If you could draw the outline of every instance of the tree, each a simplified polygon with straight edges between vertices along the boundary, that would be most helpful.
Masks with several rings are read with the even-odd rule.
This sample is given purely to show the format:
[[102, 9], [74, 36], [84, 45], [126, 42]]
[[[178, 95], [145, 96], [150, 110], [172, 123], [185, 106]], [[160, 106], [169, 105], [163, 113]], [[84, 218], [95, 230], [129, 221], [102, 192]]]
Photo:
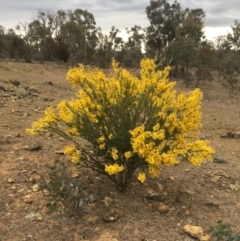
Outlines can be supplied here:
[[96, 32], [94, 16], [86, 10], [76, 9], [74, 12], [68, 11], [66, 19], [63, 23], [59, 32], [64, 40], [64, 41], [68, 47], [69, 52], [69, 56], [72, 66], [77, 62], [88, 63], [91, 58], [93, 57], [93, 53], [92, 49], [96, 48], [94, 43], [93, 45], [94, 36]]
[[27, 63], [31, 63], [34, 54], [37, 50], [36, 38], [33, 37], [29, 28], [29, 23], [24, 23], [20, 22], [19, 25], [16, 26], [16, 28], [19, 32], [19, 36], [24, 42], [24, 51], [23, 49], [24, 54], [23, 58]]
[[98, 66], [102, 68], [104, 68], [109, 67], [112, 57], [112, 52], [110, 48], [109, 47], [108, 41], [109, 41], [108, 37], [106, 34], [102, 33], [101, 29], [97, 29], [99, 30], [96, 32], [97, 39], [97, 43], [94, 54], [94, 63]]
[[135, 25], [135, 26], [128, 30], [127, 28], [128, 40], [124, 45], [123, 43], [122, 56], [123, 57], [121, 60], [126, 67], [135, 68], [139, 68], [139, 63], [143, 56], [142, 49], [142, 45], [145, 40], [145, 36], [143, 32], [143, 29], [139, 26]]
[[168, 46], [175, 38], [176, 34], [176, 29], [182, 22], [184, 16], [184, 12], [180, 4], [176, 1], [172, 4], [168, 3], [167, 0], [151, 0], [150, 5], [146, 7], [146, 12], [148, 19], [150, 22], [150, 26], [148, 27], [146, 32], [147, 36], [146, 44], [147, 50], [150, 54], [155, 54], [156, 50], [160, 51], [164, 48]]
[[229, 93], [231, 97], [233, 97], [237, 95], [239, 91], [239, 85], [240, 81], [238, 75], [239, 77], [240, 71], [240, 64], [239, 53], [237, 38], [237, 32], [235, 28], [235, 33], [231, 34], [220, 36], [216, 39], [215, 43], [216, 53], [216, 65], [215, 67], [219, 74], [219, 78], [222, 79], [224, 85], [229, 89]]
[[199, 44], [203, 38], [205, 38], [203, 30], [204, 25], [203, 21], [205, 17], [205, 14], [202, 9], [194, 9], [190, 10], [187, 8], [186, 10], [185, 8], [184, 18], [182, 22], [176, 29], [176, 39], [181, 37], [191, 39], [195, 42], [195, 46], [198, 47]]
[[121, 32], [114, 26], [113, 25], [109, 33], [109, 34], [103, 34], [100, 28], [96, 33], [97, 38], [97, 42], [94, 55], [95, 63], [99, 66], [103, 68], [105, 68], [109, 67], [113, 57], [114, 58], [118, 61], [121, 62], [123, 61], [123, 46], [124, 42], [122, 38], [117, 35]]
[[53, 56], [60, 60], [64, 61], [66, 63], [69, 58], [69, 51], [68, 46], [61, 35], [60, 34], [54, 39], [54, 43]]
[[5, 45], [4, 41], [5, 43], [5, 29], [4, 27], [0, 25], [0, 54], [1, 54], [0, 58], [3, 58], [4, 60]]
[[21, 37], [17, 35], [13, 29], [9, 29], [6, 34], [6, 40], [5, 49], [8, 53], [8, 55], [10, 58], [11, 59], [15, 59], [15, 61], [18, 61], [19, 59], [23, 59], [25, 58], [26, 50], [26, 46], [24, 41]]
[[199, 9], [192, 10], [186, 9], [184, 14], [184, 18], [181, 24], [176, 28], [176, 32], [175, 39], [169, 45], [166, 51], [167, 55], [171, 55], [174, 63], [176, 67], [175, 68], [175, 74], [177, 73], [180, 65], [182, 77], [185, 77], [185, 82], [187, 87], [189, 86], [191, 77], [190, 68], [192, 67], [196, 67], [197, 63], [197, 59], [198, 55], [197, 55], [201, 40], [204, 38], [203, 27], [203, 19], [205, 15], [203, 11]]
[[240, 24], [237, 19], [236, 21], [235, 19], [233, 27], [232, 25], [231, 27], [232, 31], [232, 33], [227, 34], [227, 37], [230, 43], [232, 48], [237, 51], [238, 50], [240, 50]]
[[199, 87], [199, 81], [204, 80], [213, 80], [212, 70], [214, 69], [214, 64], [216, 61], [215, 51], [214, 47], [213, 42], [206, 40], [205, 40], [201, 42], [199, 47], [197, 51], [197, 56], [196, 67], [197, 71], [196, 72], [197, 80], [196, 87]]

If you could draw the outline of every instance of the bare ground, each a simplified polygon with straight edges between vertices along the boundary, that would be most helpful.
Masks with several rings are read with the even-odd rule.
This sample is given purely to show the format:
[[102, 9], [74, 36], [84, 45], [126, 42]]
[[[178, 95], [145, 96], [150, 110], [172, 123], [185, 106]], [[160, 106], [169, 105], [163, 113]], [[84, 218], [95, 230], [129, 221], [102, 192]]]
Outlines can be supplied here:
[[[87, 191], [89, 195], [100, 195], [98, 199], [94, 200], [79, 210], [78, 215], [73, 216], [59, 210], [47, 215], [47, 198], [41, 191], [33, 191], [34, 184], [39, 184], [41, 176], [46, 176], [50, 173], [47, 165], [58, 159], [70, 164], [69, 160], [55, 151], [61, 150], [65, 143], [56, 136], [34, 137], [26, 134], [25, 129], [29, 127], [33, 121], [42, 116], [44, 109], [50, 105], [56, 105], [60, 100], [73, 97], [75, 92], [70, 87], [65, 79], [67, 67], [60, 65], [48, 63], [42, 64], [28, 64], [8, 62], [0, 62], [0, 240], [7, 241], [39, 240], [58, 241], [70, 240], [75, 241], [87, 240], [96, 241], [122, 241], [126, 240], [137, 241], [188, 241], [195, 240], [183, 231], [184, 224], [200, 225], [206, 232], [210, 226], [214, 225], [220, 220], [231, 225], [233, 233], [240, 232], [240, 138], [234, 134], [240, 132], [240, 117], [239, 100], [228, 98], [228, 92], [218, 82], [212, 83], [202, 83], [200, 87], [204, 91], [203, 107], [203, 119], [202, 138], [208, 139], [215, 150], [215, 158], [225, 159], [226, 163], [206, 163], [200, 167], [196, 167], [184, 162], [177, 166], [164, 169], [158, 179], [151, 178], [143, 185], [137, 182], [133, 182], [124, 194], [116, 191], [115, 187], [104, 178], [89, 170], [83, 170], [78, 178], [88, 184]], [[152, 193], [163, 193], [165, 197], [160, 200], [145, 200]], [[112, 222], [103, 221], [106, 216], [116, 216], [116, 220]], [[43, 148], [33, 151], [28, 148], [37, 144]], [[180, 81], [177, 85], [177, 90], [186, 91]], [[160, 210], [164, 205], [168, 207], [166, 212]], [[228, 133], [233, 134], [223, 138]]]

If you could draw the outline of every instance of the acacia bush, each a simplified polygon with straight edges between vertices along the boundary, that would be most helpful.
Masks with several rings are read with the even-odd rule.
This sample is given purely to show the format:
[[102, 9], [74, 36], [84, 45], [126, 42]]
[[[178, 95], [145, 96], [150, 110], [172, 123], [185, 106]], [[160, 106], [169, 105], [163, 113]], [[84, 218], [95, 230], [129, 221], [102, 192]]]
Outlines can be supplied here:
[[[77, 89], [76, 97], [70, 101], [64, 100], [58, 104], [57, 108], [50, 107], [46, 109], [44, 116], [32, 124], [31, 128], [26, 130], [32, 134], [39, 134], [50, 131], [55, 133], [71, 141], [73, 145], [65, 147], [65, 154], [70, 156], [73, 163], [77, 165], [90, 168], [106, 176], [117, 185], [118, 190], [124, 191], [136, 172], [137, 179], [143, 183], [148, 173], [152, 176], [158, 176], [162, 167], [178, 164], [182, 159], [186, 159], [194, 165], [200, 165], [203, 160], [211, 160], [214, 151], [205, 140], [199, 140], [201, 113], [200, 109], [201, 105], [202, 94], [198, 88], [191, 92], [178, 94], [174, 89], [175, 82], [168, 82], [170, 67], [166, 67], [163, 71], [156, 71], [156, 66], [153, 59], [144, 59], [141, 61], [140, 78], [135, 77], [125, 69], [120, 68], [116, 62], [112, 61], [112, 74], [108, 77], [100, 69], [87, 69], [81, 64], [76, 68], [70, 69], [67, 74], [67, 79], [71, 85]], [[82, 145], [81, 137], [88, 141], [90, 145]]]

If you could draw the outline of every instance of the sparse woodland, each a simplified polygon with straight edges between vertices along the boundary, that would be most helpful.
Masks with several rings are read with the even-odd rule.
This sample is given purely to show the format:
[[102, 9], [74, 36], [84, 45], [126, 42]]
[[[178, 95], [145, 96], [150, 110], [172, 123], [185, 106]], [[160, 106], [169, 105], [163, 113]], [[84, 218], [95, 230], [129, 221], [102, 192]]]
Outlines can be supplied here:
[[166, 0], [151, 0], [145, 11], [150, 24], [146, 29], [139, 26], [130, 26], [126, 30], [128, 37], [127, 42], [118, 36], [119, 31], [117, 26], [113, 26], [108, 34], [103, 33], [101, 29], [97, 24], [92, 13], [87, 10], [78, 9], [74, 10], [59, 10], [56, 12], [39, 10], [32, 22], [27, 22], [23, 19], [21, 22], [17, 23], [15, 28], [7, 29], [0, 25], [0, 51], [2, 59], [6, 58], [18, 61], [24, 61], [28, 62], [37, 61], [61, 61], [66, 62], [73, 67], [79, 63], [106, 68], [110, 66], [112, 58], [118, 61], [123, 66], [127, 68], [139, 68], [140, 61], [144, 56], [152, 58], [156, 57], [159, 62], [160, 68], [170, 65], [172, 69], [171, 75], [176, 78], [179, 77], [184, 77], [187, 87], [194, 80], [198, 85], [199, 81], [213, 79], [212, 73], [215, 71], [218, 79], [224, 79], [224, 83], [230, 90], [230, 95], [236, 95], [239, 90], [239, 82], [238, 78], [239, 68], [239, 49], [240, 23], [236, 20], [233, 24], [231, 34], [219, 36], [213, 41], [208, 40], [204, 34], [204, 26], [205, 14], [204, 9], [199, 8], [195, 9], [184, 8], [176, 0], [172, 5]]

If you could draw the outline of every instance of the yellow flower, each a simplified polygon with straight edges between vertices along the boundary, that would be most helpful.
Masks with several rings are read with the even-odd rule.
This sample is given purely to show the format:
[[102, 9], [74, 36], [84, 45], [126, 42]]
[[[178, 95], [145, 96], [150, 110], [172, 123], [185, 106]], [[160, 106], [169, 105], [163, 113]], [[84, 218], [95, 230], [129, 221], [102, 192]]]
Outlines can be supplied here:
[[98, 137], [98, 142], [100, 143], [104, 143], [105, 139], [106, 138], [102, 135], [99, 139]]
[[142, 183], [144, 183], [146, 179], [146, 174], [144, 172], [140, 172], [138, 175], [137, 179]]
[[117, 160], [118, 158], [118, 150], [116, 148], [112, 148], [111, 151], [111, 155], [114, 160]]
[[59, 120], [59, 119], [56, 113], [52, 107], [48, 107], [45, 111], [44, 113], [44, 117], [41, 118], [37, 121], [33, 122], [32, 127], [33, 128], [29, 128], [25, 130], [30, 134], [36, 135], [41, 133], [42, 132], [47, 132], [50, 128], [55, 127], [56, 127]]
[[124, 155], [126, 159], [129, 159], [132, 155], [133, 154], [129, 151], [127, 152], [125, 152]]
[[64, 154], [67, 155], [71, 156], [71, 161], [74, 163], [72, 164], [76, 164], [80, 161], [81, 153], [79, 150], [77, 150], [75, 146], [66, 146], [64, 150]]
[[114, 164], [112, 165], [106, 165], [105, 168], [105, 172], [109, 174], [109, 175], [113, 175], [123, 171], [124, 169], [123, 165]]
[[103, 150], [104, 148], [105, 150], [105, 143], [99, 145], [99, 149]]

